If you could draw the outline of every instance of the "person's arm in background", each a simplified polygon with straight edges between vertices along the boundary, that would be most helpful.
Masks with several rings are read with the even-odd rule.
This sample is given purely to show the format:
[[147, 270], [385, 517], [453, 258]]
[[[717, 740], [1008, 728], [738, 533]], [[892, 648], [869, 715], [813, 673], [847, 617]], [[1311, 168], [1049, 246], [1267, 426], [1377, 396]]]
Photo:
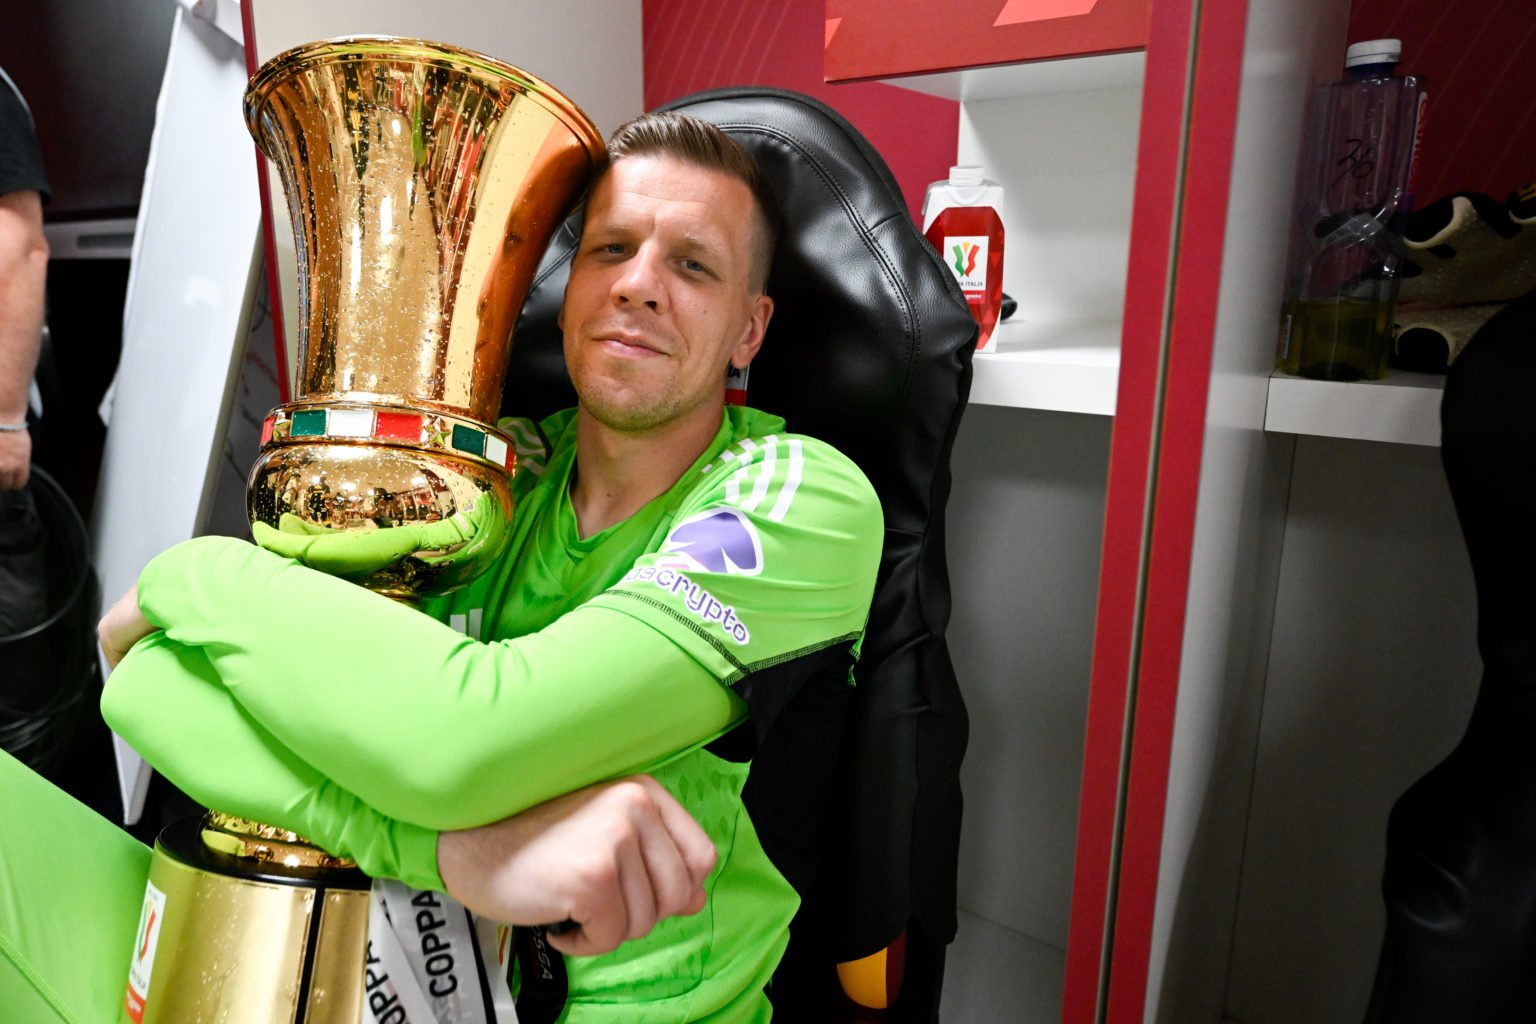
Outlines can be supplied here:
[[29, 109], [7, 74], [0, 68], [0, 490], [17, 490], [27, 483], [32, 452], [31, 436], [25, 428], [29, 389], [38, 358], [44, 314], [48, 247], [43, 231], [42, 207], [49, 189]]
[[25, 427], [29, 387], [37, 362], [43, 319], [48, 246], [43, 233], [41, 198], [36, 191], [26, 190], [0, 194], [0, 490], [15, 490], [27, 484], [31, 455], [31, 438]]

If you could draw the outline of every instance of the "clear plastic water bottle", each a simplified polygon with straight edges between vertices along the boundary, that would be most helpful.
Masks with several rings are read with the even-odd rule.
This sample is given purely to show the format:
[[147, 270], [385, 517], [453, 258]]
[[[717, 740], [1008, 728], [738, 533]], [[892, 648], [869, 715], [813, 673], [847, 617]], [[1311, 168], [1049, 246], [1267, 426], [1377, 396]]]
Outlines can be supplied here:
[[1003, 190], [997, 183], [984, 179], [982, 168], [974, 165], [951, 166], [949, 179], [932, 183], [927, 189], [923, 209], [923, 232], [955, 276], [980, 327], [977, 352], [994, 351], [993, 333], [1000, 318], [1005, 234], [1002, 218]]
[[1355, 43], [1345, 52], [1346, 79], [1321, 87], [1312, 99], [1300, 179], [1286, 300], [1282, 315], [1278, 365], [1287, 372], [1311, 378], [1345, 381], [1382, 378], [1390, 346], [1404, 229], [1410, 209], [1412, 169], [1419, 145], [1426, 96], [1421, 77], [1395, 74], [1402, 47], [1397, 39]]

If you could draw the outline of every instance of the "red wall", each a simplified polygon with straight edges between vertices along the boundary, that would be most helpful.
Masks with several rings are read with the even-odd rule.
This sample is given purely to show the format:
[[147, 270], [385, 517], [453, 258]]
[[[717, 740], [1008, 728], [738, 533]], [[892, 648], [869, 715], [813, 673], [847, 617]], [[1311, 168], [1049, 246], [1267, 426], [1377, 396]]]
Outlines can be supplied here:
[[646, 109], [698, 90], [730, 85], [765, 85], [804, 92], [828, 104], [854, 124], [889, 163], [914, 215], [918, 215], [926, 185], [945, 176], [955, 159], [958, 133], [958, 103], [879, 83], [828, 84], [824, 80], [825, 0], [757, 0], [723, 3], [718, 0], [643, 0], [644, 102]]
[[[803, 91], [833, 106], [859, 128], [889, 162], [915, 216], [927, 184], [944, 176], [955, 157], [959, 104], [878, 83], [827, 84], [824, 80], [825, 0], [737, 0], [643, 0], [645, 104], [648, 108], [697, 90], [732, 84], [761, 84]], [[1536, 178], [1536, 18], [1529, 13], [1529, 0], [1484, 0], [1471, 4], [1431, 0], [1353, 0], [1349, 41], [1391, 36], [1403, 39], [1402, 70], [1426, 76], [1430, 97], [1416, 186], [1420, 205], [1455, 190], [1482, 191], [1499, 198]]]
[[1536, 177], [1536, 20], [1529, 0], [1480, 0], [1474, 4], [1443, 0], [1354, 0], [1349, 31], [1349, 42], [1399, 37], [1404, 45], [1400, 71], [1425, 75], [1429, 97], [1416, 184], [1417, 206], [1454, 191], [1481, 191], [1499, 199]]

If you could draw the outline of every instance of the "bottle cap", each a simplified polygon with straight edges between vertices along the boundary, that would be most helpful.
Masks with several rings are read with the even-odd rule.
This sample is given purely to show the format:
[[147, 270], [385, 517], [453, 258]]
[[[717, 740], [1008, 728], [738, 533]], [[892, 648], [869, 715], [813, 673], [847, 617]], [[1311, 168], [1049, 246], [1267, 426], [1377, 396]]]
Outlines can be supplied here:
[[983, 171], [979, 165], [955, 165], [950, 168], [949, 183], [956, 186], [975, 186], [983, 183]]
[[1396, 64], [1401, 58], [1401, 41], [1397, 39], [1379, 39], [1355, 43], [1349, 46], [1345, 53], [1344, 67], [1349, 68], [1363, 65], [1389, 63]]

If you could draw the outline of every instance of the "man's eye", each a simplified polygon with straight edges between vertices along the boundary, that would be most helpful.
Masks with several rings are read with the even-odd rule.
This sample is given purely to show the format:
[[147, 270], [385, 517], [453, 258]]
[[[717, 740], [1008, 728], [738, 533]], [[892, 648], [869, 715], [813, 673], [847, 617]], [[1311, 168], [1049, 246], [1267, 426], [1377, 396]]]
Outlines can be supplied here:
[[683, 262], [684, 267], [691, 272], [700, 273], [709, 273], [709, 268], [698, 260], [692, 259], [685, 259]]

